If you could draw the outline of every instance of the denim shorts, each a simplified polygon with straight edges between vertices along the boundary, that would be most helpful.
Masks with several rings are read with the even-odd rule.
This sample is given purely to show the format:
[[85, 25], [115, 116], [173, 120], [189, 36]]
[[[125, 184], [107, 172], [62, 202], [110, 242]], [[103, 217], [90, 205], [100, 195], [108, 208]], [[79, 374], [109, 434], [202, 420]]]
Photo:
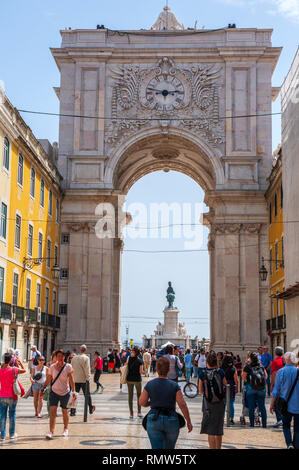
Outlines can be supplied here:
[[57, 407], [60, 401], [60, 405], [62, 409], [67, 409], [67, 405], [70, 397], [70, 392], [63, 396], [57, 394], [51, 390], [49, 397], [49, 405], [50, 407], [53, 406]]
[[32, 385], [32, 391], [39, 391], [43, 388], [43, 384], [35, 383], [33, 384]]

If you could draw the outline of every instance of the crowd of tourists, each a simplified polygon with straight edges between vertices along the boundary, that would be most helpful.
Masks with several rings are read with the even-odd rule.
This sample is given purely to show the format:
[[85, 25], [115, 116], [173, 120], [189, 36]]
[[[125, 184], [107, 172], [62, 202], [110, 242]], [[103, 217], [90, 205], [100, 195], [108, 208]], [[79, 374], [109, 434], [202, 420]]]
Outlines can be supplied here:
[[[26, 372], [20, 358], [19, 351], [10, 349], [3, 357], [0, 372], [0, 424], [1, 442], [5, 441], [7, 416], [9, 417], [9, 439], [16, 439], [16, 410], [19, 397], [27, 398], [32, 396], [36, 419], [42, 418], [43, 403], [46, 403], [49, 420], [49, 431], [45, 438], [53, 439], [56, 425], [57, 407], [61, 407], [64, 427], [63, 436], [68, 437], [70, 417], [76, 415], [78, 393], [82, 390], [87, 402], [90, 415], [95, 413], [95, 407], [92, 402], [92, 393], [103, 393], [105, 387], [101, 384], [105, 360], [108, 365], [107, 372], [112, 373], [119, 373], [121, 388], [126, 384], [128, 392], [129, 419], [134, 419], [134, 390], [136, 390], [137, 406], [137, 418], [142, 419], [153, 449], [174, 449], [182, 427], [187, 426], [188, 432], [192, 431], [193, 427], [189, 411], [179, 382], [193, 382], [202, 396], [202, 410], [201, 433], [207, 434], [210, 449], [221, 449], [224, 431], [225, 409], [229, 405], [229, 417], [231, 426], [235, 424], [235, 401], [237, 394], [241, 392], [242, 402], [241, 425], [245, 425], [248, 415], [250, 428], [261, 424], [263, 428], [267, 427], [266, 395], [271, 397], [269, 412], [276, 415], [275, 428], [282, 427], [287, 447], [299, 449], [299, 376], [298, 359], [293, 351], [284, 353], [281, 347], [276, 347], [274, 359], [266, 346], [254, 351], [249, 351], [243, 363], [240, 356], [228, 351], [223, 352], [207, 351], [203, 348], [196, 350], [185, 349], [170, 343], [160, 349], [141, 349], [136, 346], [118, 351], [110, 348], [104, 358], [97, 350], [93, 356], [91, 364], [86, 346], [82, 345], [79, 352], [66, 353], [60, 349], [52, 353], [49, 363], [34, 345], [31, 349], [32, 353], [29, 363], [31, 385], [26, 393], [17, 376]], [[93, 369], [94, 390], [88, 390]], [[149, 412], [143, 417], [142, 408], [150, 408]], [[142, 387], [143, 377], [150, 379]], [[292, 436], [291, 427], [292, 420], [294, 424], [294, 431]], [[177, 412], [177, 406], [182, 413]]]

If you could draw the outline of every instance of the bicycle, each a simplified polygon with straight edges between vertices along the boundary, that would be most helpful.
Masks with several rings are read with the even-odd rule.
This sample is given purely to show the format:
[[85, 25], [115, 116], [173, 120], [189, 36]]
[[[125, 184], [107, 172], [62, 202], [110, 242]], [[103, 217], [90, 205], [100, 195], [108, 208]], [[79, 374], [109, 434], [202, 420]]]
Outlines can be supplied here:
[[178, 383], [182, 383], [186, 382], [185, 386], [183, 388], [183, 393], [189, 398], [194, 398], [199, 394], [198, 387], [195, 383], [188, 381], [185, 379], [180, 380], [179, 378]]

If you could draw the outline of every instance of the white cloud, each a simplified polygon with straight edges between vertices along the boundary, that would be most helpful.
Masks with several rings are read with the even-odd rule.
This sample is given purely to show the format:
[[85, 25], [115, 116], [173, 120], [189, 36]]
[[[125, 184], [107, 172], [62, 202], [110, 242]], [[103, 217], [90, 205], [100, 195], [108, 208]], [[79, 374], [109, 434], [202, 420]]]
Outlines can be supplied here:
[[291, 18], [297, 21], [299, 21], [299, 0], [275, 0], [275, 2], [278, 12], [289, 18]]
[[267, 4], [270, 6], [270, 10], [268, 10], [268, 13], [275, 14], [280, 14], [288, 18], [299, 22], [299, 0], [219, 0], [223, 3], [238, 6], [243, 6], [248, 8], [250, 6], [256, 6], [260, 7], [261, 3]]

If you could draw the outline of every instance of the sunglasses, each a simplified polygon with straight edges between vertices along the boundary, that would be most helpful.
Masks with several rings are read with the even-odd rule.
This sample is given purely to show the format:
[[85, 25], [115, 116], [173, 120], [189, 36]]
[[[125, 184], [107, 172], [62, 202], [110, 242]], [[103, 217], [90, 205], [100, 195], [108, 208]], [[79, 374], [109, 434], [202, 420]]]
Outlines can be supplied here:
[[38, 361], [43, 362], [46, 360], [44, 359], [38, 359]]

